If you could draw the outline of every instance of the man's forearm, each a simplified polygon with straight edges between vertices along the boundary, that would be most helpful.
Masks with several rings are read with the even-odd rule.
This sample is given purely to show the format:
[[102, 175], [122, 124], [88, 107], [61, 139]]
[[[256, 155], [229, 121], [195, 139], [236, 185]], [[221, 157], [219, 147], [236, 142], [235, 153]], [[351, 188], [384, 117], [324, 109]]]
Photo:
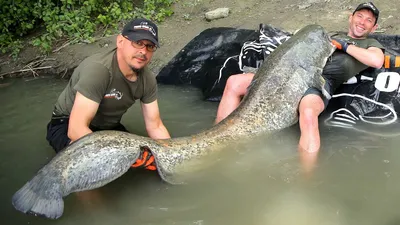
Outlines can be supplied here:
[[346, 52], [362, 63], [368, 66], [376, 68], [381, 68], [383, 64], [384, 60], [384, 56], [382, 52], [374, 51], [358, 47], [354, 45], [349, 45]]
[[87, 126], [84, 126], [80, 127], [75, 127], [77, 128], [72, 127], [68, 129], [68, 136], [71, 141], [70, 143], [71, 143], [84, 136], [93, 132]]
[[150, 138], [155, 139], [169, 139], [170, 137], [170, 135], [168, 131], [164, 125], [162, 124], [161, 123], [158, 127], [150, 128], [148, 128], [146, 129], [148, 134]]

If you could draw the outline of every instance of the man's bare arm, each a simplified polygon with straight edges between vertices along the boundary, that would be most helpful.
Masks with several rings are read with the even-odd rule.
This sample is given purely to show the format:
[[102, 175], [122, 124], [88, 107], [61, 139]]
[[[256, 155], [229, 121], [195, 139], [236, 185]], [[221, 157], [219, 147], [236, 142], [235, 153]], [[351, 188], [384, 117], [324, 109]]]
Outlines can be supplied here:
[[355, 58], [362, 63], [370, 67], [379, 68], [377, 69], [381, 68], [384, 62], [384, 54], [382, 50], [376, 47], [370, 47], [367, 49], [361, 48], [354, 45], [349, 45], [347, 48], [347, 53]]
[[156, 100], [151, 103], [146, 104], [142, 103], [141, 102], [142, 111], [145, 123], [147, 133], [148, 133], [149, 137], [153, 138], [154, 139], [166, 139], [170, 138], [170, 135], [168, 131], [164, 125], [160, 117], [159, 109], [157, 100]]
[[89, 127], [90, 123], [94, 117], [100, 104], [96, 102], [87, 98], [78, 92], [77, 92], [71, 112], [69, 120], [68, 132], [68, 136], [72, 142], [87, 134], [92, 133]]

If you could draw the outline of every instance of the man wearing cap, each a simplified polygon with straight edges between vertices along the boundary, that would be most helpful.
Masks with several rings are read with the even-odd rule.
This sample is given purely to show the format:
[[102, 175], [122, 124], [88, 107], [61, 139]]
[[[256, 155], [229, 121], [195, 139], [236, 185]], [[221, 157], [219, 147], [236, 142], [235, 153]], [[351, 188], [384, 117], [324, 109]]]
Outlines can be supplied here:
[[123, 115], [138, 99], [140, 101], [146, 129], [150, 138], [161, 139], [171, 138], [160, 117], [157, 99], [157, 85], [155, 77], [147, 67], [155, 50], [159, 47], [158, 38], [158, 28], [154, 23], [146, 19], [136, 19], [129, 22], [123, 29], [122, 33], [117, 36], [116, 48], [90, 56], [84, 60], [80, 64], [74, 71], [66, 87], [59, 96], [52, 113], [52, 117], [47, 126], [47, 134], [46, 138], [57, 153], [72, 142], [92, 132], [102, 130], [114, 130], [127, 131], [120, 122]]
[[332, 42], [337, 49], [327, 63], [323, 71], [323, 76], [326, 80], [326, 84], [322, 95], [321, 91], [314, 88], [309, 89], [301, 101], [299, 107], [299, 122], [301, 133], [299, 144], [299, 149], [304, 150], [305, 154], [318, 152], [320, 145], [320, 140], [318, 124], [318, 115], [325, 109], [330, 98], [339, 86], [352, 77], [369, 67], [377, 68], [381, 68], [384, 62], [384, 48], [377, 40], [367, 37], [378, 28], [377, 22], [379, 17], [379, 11], [372, 2], [366, 2], [359, 5], [349, 17], [349, 26], [347, 34], [332, 35]]
[[[325, 108], [331, 96], [338, 86], [365, 69], [369, 67], [380, 68], [383, 64], [384, 60], [383, 47], [379, 42], [374, 39], [367, 38], [368, 35], [376, 30], [379, 15], [379, 11], [372, 2], [360, 4], [349, 17], [349, 26], [347, 34], [332, 36], [332, 44], [338, 48], [329, 59], [323, 71], [323, 76], [328, 83], [322, 91], [315, 88], [311, 88], [306, 92], [299, 105], [299, 120], [301, 135], [299, 142], [299, 151], [307, 153], [313, 153], [318, 152], [320, 145], [320, 139], [318, 125], [318, 116]], [[243, 95], [247, 92], [247, 88], [252, 80], [254, 73], [233, 75], [228, 78], [221, 101], [218, 108], [217, 115], [215, 123], [218, 123], [231, 113], [239, 104]]]

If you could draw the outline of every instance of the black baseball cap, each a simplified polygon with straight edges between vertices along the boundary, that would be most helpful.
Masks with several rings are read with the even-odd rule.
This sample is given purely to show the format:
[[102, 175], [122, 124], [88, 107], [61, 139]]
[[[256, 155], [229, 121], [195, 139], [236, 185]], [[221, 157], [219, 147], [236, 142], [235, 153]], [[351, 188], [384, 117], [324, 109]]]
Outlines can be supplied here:
[[151, 21], [143, 18], [139, 18], [133, 20], [126, 24], [124, 28], [123, 27], [122, 36], [123, 36], [132, 41], [147, 40], [151, 41], [152, 42], [158, 47], [159, 47], [158, 38], [158, 27]]
[[358, 11], [363, 9], [367, 9], [371, 11], [372, 11], [372, 12], [376, 19], [375, 24], [377, 23], [379, 15], [379, 11], [375, 5], [371, 2], [365, 2], [367, 3], [362, 3], [354, 10], [353, 14], [354, 16], [354, 13]]

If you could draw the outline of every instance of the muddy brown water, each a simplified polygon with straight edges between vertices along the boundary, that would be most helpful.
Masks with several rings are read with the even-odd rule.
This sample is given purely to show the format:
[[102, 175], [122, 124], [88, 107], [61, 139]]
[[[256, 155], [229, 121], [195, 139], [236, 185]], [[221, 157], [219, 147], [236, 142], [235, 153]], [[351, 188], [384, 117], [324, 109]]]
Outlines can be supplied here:
[[[173, 186], [163, 183], [156, 173], [149, 171], [131, 170], [115, 181], [99, 189], [73, 194], [65, 198], [65, 207], [63, 216], [57, 221], [25, 215], [15, 210], [11, 203], [12, 195], [55, 155], [45, 140], [45, 130], [54, 102], [66, 84], [66, 81], [45, 78], [6, 80], [10, 84], [0, 89], [0, 147], [1, 151], [0, 176], [0, 217], [3, 224], [46, 224], [73, 225], [87, 224], [190, 225], [233, 225], [237, 224], [256, 225], [280, 224], [285, 225], [352, 225], [356, 224], [371, 225], [389, 225], [400, 224], [398, 210], [400, 206], [400, 152], [399, 148], [400, 138], [394, 137], [379, 137], [342, 129], [322, 127], [322, 148], [317, 167], [311, 178], [305, 179], [301, 174], [297, 152], [298, 130], [296, 126], [273, 135], [257, 138], [245, 144], [232, 144], [223, 154], [218, 155], [217, 164], [213, 165], [196, 175], [191, 183], [181, 186]], [[196, 133], [211, 126], [216, 115], [217, 103], [203, 101], [200, 90], [188, 87], [160, 86], [159, 104], [163, 120], [173, 137], [178, 137]], [[146, 135], [138, 103], [123, 117], [123, 122], [129, 130], [138, 134]]]

